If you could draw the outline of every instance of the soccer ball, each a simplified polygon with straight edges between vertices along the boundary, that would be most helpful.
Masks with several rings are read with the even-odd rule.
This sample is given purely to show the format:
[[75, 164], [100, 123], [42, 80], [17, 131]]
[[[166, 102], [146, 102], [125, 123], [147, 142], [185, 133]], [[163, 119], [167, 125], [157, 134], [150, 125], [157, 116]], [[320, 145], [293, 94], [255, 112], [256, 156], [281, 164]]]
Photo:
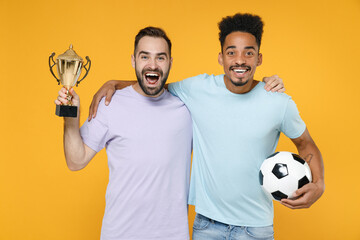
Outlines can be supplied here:
[[268, 157], [262, 164], [259, 172], [259, 176], [260, 184], [265, 192], [271, 196], [275, 200], [279, 201], [284, 198], [293, 198], [293, 195], [297, 189], [312, 181], [311, 171], [308, 165], [301, 157], [296, 154], [289, 152], [276, 152]]

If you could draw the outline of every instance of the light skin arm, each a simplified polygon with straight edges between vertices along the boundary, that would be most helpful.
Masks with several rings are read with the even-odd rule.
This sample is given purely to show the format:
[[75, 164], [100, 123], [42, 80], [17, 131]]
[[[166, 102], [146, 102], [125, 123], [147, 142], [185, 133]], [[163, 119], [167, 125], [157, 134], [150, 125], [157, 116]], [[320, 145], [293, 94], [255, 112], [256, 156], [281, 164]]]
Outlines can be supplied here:
[[[112, 97], [116, 90], [122, 89], [128, 86], [133, 85], [138, 81], [111, 80], [107, 82], [96, 92], [96, 93], [93, 98], [91, 104], [89, 108], [89, 113], [88, 120], [91, 121], [91, 119], [96, 117], [97, 110], [101, 99], [105, 96], [105, 105], [108, 105], [110, 102]], [[268, 91], [277, 92], [284, 92], [285, 90], [284, 86], [283, 81], [281, 78], [276, 75], [274, 75], [270, 77], [264, 77], [262, 81], [266, 83], [264, 88]], [[168, 84], [165, 84], [164, 88], [168, 90]]]
[[[79, 123], [79, 116], [80, 100], [78, 96], [72, 88], [69, 92], [72, 96], [72, 103], [74, 106], [78, 106], [78, 117], [76, 118], [64, 117], [64, 151], [67, 165], [70, 170], [75, 171], [80, 170], [85, 167], [96, 154], [94, 150], [88, 147], [83, 141], [80, 134]], [[67, 97], [65, 88], [63, 88], [59, 91], [59, 95], [55, 102], [56, 105], [66, 104], [68, 100], [65, 98]]]
[[285, 199], [280, 200], [282, 204], [292, 209], [297, 209], [308, 208], [320, 198], [323, 193], [325, 189], [324, 176], [324, 167], [322, 157], [320, 152], [315, 143], [311, 137], [307, 128], [304, 133], [300, 137], [295, 139], [291, 139], [296, 146], [300, 156], [307, 162], [311, 170], [312, 176], [312, 182], [308, 184], [297, 190], [294, 197], [299, 197], [295, 200]]

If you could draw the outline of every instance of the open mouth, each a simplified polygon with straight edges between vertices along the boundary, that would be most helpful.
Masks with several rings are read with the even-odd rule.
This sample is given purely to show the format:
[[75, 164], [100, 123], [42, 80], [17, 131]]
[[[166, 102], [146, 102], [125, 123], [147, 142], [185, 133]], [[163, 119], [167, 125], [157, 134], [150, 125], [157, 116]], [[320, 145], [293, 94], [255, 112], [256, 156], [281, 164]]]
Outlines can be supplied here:
[[158, 73], [146, 73], [145, 76], [146, 81], [150, 84], [152, 84], [150, 85], [156, 84], [160, 77], [160, 74]]
[[234, 69], [233, 71], [237, 73], [240, 73], [241, 74], [246, 72], [248, 70], [246, 69]]
[[230, 70], [234, 71], [236, 74], [241, 76], [245, 74], [251, 70], [251, 68], [249, 67], [231, 67]]

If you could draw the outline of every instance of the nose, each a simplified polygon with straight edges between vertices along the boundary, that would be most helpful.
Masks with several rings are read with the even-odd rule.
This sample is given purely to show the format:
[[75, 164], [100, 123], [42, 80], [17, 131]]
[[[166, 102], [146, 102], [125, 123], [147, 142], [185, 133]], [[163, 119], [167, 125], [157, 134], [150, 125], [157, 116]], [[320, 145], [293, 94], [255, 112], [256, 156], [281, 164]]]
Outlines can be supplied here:
[[148, 63], [148, 67], [152, 69], [153, 70], [155, 70], [157, 67], [156, 59], [154, 58], [150, 58]]
[[246, 63], [246, 59], [244, 55], [242, 54], [238, 54], [235, 59], [235, 63], [239, 65], [245, 64]]

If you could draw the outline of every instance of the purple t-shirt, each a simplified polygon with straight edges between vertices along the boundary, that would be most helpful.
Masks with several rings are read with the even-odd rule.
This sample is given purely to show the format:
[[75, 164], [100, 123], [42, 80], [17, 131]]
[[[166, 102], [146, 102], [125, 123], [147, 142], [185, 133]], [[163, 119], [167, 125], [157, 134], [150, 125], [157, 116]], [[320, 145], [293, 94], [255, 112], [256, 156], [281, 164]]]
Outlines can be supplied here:
[[104, 98], [100, 103], [96, 118], [90, 121], [86, 121], [80, 130], [84, 143], [97, 152], [105, 147], [107, 152], [109, 169], [109, 181], [106, 193], [106, 206], [102, 225], [101, 240], [180, 240], [189, 239], [187, 209], [190, 163], [192, 147], [192, 133], [191, 118], [185, 104], [165, 90], [163, 94], [155, 99], [138, 94], [131, 86], [115, 92], [109, 107], [104, 105]]

